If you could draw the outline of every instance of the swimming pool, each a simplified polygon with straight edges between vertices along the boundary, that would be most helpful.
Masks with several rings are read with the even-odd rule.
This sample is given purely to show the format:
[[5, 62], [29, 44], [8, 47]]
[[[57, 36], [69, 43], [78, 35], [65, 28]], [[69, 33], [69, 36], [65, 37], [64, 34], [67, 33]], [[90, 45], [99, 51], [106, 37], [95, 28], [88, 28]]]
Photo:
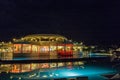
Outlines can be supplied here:
[[42, 79], [46, 80], [49, 79], [53, 80], [51, 79], [66, 78], [74, 78], [78, 77], [87, 76], [89, 80], [106, 80], [108, 79], [104, 77], [101, 75], [109, 74], [113, 74], [118, 73], [118, 69], [117, 71], [116, 68], [111, 65], [111, 63], [98, 63], [94, 62], [96, 63], [87, 63], [83, 65], [75, 66], [69, 66], [56, 68], [42, 69], [37, 69], [29, 72], [19, 73], [8, 73], [10, 72], [6, 73], [1, 73], [1, 76], [0, 76], [2, 80], [6, 80], [10, 79], [15, 80], [21, 79], [19, 80], [28, 80], [32, 79], [37, 80]]
[[[61, 66], [61, 67], [55, 67], [53, 66], [53, 67], [50, 67], [50, 65], [52, 64], [52, 62], [47, 63], [47, 65], [44, 65], [44, 66], [47, 66], [47, 67], [43, 68], [42, 67], [37, 67], [35, 68], [35, 66], [34, 65], [40, 65], [45, 63], [34, 63], [34, 64], [32, 68], [34, 68], [33, 70], [27, 70], [25, 71], [25, 69], [27, 69], [28, 67], [26, 68], [26, 66], [24, 66], [24, 65], [30, 66], [29, 65], [33, 64], [32, 62], [29, 62], [29, 60], [32, 60], [33, 59], [33, 60], [35, 59], [38, 60], [39, 58], [37, 59], [37, 58], [33, 58], [31, 59], [31, 58], [14, 58], [13, 61], [15, 60], [15, 61], [21, 61], [22, 62], [23, 59], [23, 63], [15, 63], [15, 65], [18, 65], [19, 66], [19, 68], [22, 68], [22, 67], [20, 67], [21, 65], [24, 66], [23, 68], [25, 68], [23, 69], [24, 71], [20, 71], [20, 70], [22, 70], [22, 69], [18, 69], [19, 70], [19, 72], [16, 73], [13, 73], [8, 71], [7, 72], [3, 72], [1, 70], [0, 77], [1, 79], [0, 80], [10, 80], [11, 79], [11, 80], [33, 80], [34, 79], [34, 80], [41, 80], [44, 79], [44, 80], [53, 80], [53, 79], [59, 79], [59, 78], [74, 78], [74, 79], [78, 77], [88, 77], [88, 80], [109, 80], [107, 78], [102, 75], [106, 75], [106, 74], [116, 74], [116, 73], [120, 73], [120, 65], [118, 63], [113, 63], [109, 61], [105, 61], [103, 62], [103, 61], [101, 61], [101, 59], [104, 59], [110, 56], [105, 54], [105, 55], [93, 54], [91, 53], [91, 55], [89, 55], [87, 61], [83, 61], [84, 62], [84, 64], [81, 64], [81, 61], [79, 65], [74, 65], [75, 61], [69, 63], [72, 63], [72, 65], [68, 65], [68, 61], [66, 62], [66, 59], [69, 59], [69, 60], [73, 58], [84, 58], [80, 56], [77, 56], [77, 57], [61, 57], [61, 58], [52, 58], [52, 59], [59, 59], [60, 61], [61, 59], [65, 59], [65, 60], [62, 60], [65, 61], [65, 62], [63, 62], [64, 63], [64, 66]], [[89, 58], [94, 58], [97, 57], [97, 58], [102, 58], [98, 61], [97, 60], [89, 61]], [[47, 60], [48, 59], [48, 60], [51, 59], [50, 57], [47, 57], [45, 58], [44, 56], [43, 59], [40, 60]], [[60, 62], [54, 62], [54, 64], [58, 65]], [[10, 63], [6, 65], [12, 66], [13, 65], [13, 63], [11, 64]], [[24, 60], [28, 60], [28, 62], [27, 63], [24, 62]], [[48, 65], [49, 65], [49, 68], [48, 68]], [[31, 69], [31, 67], [28, 68]], [[77, 62], [79, 62], [78, 60]], [[25, 64], [23, 65], [23, 63]], [[14, 66], [17, 67], [17, 66]], [[87, 58], [85, 57], [85, 58]], [[80, 59], [80, 60], [82, 60]], [[74, 59], [73, 59], [74, 60]], [[56, 60], [57, 61], [57, 60]], [[29, 63], [28, 62], [29, 62]], [[2, 64], [1, 64], [2, 65]], [[14, 71], [13, 71], [14, 72]]]

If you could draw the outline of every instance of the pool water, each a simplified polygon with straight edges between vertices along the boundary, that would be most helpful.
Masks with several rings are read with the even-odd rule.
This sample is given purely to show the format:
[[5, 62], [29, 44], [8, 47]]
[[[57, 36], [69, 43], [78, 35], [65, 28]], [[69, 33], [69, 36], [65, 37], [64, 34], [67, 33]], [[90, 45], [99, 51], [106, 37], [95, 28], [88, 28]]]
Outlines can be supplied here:
[[[113, 74], [120, 73], [120, 64], [116, 63], [113, 63], [109, 61], [103, 62], [104, 61], [100, 62], [101, 61], [97, 62], [98, 61], [92, 62], [88, 62], [86, 60], [84, 65], [75, 66], [71, 65], [73, 66], [56, 67], [57, 68], [42, 69], [40, 68], [29, 72], [17, 73], [4, 72], [0, 73], [0, 80], [40, 80], [45, 79], [43, 80], [48, 80], [52, 79], [50, 80], [61, 78], [69, 78], [84, 77], [84, 76], [89, 78], [87, 79], [90, 80], [108, 80], [107, 78], [102, 75], [111, 74]], [[99, 57], [97, 58], [101, 57], [105, 58], [109, 56], [106, 54], [103, 55], [99, 54], [92, 54], [92, 52], [89, 56], [90, 58]], [[17, 61], [21, 60], [19, 61], [26, 60], [31, 60], [31, 58], [15, 58], [12, 60], [19, 60]], [[44, 57], [43, 59], [49, 59], [49, 57], [47, 58]], [[81, 58], [81, 56], [77, 56], [77, 58]], [[38, 58], [34, 58], [32, 59], [36, 59]], [[20, 64], [22, 64], [21, 62]]]
[[110, 63], [87, 63], [87, 64], [79, 66], [70, 66], [57, 68], [45, 69], [38, 69], [30, 72], [20, 73], [1, 73], [1, 77], [0, 75], [1, 80], [10, 80], [8, 79], [15, 80], [28, 80], [32, 79], [36, 80], [43, 79], [45, 80], [50, 79], [65, 78], [74, 78], [78, 77], [87, 76], [89, 80], [106, 80], [108, 79], [104, 77], [101, 75], [110, 74], [114, 74], [119, 72], [114, 68], [113, 67]]

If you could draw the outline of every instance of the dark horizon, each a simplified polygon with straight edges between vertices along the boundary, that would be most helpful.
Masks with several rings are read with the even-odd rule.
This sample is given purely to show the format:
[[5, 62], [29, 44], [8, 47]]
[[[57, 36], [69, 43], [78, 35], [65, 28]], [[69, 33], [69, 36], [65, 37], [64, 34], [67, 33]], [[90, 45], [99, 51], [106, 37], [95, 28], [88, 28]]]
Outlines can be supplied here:
[[0, 13], [0, 41], [8, 41], [13, 39], [11, 38], [18, 38], [31, 34], [43, 34], [47, 33], [58, 34], [65, 36], [69, 39], [71, 39], [74, 41], [82, 41], [86, 44], [99, 44], [108, 45], [115, 44], [119, 45], [120, 43], [120, 37], [119, 39], [120, 31], [120, 10], [119, 12], [120, 6], [120, 1], [118, 0], [112, 1], [114, 0], [91, 0], [93, 1], [86, 0], [82, 1], [78, 0], [69, 0], [69, 2], [64, 0], [38, 0], [34, 1], [30, 0], [18, 0], [20, 1], [13, 0], [9, 1], [7, 0], [3, 0], [5, 1], [0, 1], [0, 8], [1, 6]]

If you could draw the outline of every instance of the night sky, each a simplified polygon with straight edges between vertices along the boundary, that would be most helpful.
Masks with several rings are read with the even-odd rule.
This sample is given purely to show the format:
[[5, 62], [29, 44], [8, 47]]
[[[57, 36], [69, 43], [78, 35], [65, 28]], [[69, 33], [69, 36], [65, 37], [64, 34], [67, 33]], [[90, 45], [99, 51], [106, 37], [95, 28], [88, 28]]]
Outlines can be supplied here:
[[83, 41], [87, 44], [119, 44], [120, 42], [120, 0], [0, 0], [0, 39], [1, 41], [6, 40], [6, 41], [11, 40], [15, 37], [17, 38], [30, 34], [52, 33], [56, 34], [60, 34], [65, 36], [74, 41]]

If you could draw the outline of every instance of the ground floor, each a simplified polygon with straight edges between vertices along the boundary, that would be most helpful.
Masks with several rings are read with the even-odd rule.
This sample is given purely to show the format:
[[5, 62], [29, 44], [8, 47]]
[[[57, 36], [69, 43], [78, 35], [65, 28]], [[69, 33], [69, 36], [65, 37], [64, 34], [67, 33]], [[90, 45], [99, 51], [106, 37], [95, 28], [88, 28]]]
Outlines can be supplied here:
[[[69, 55], [73, 53], [72, 50], [73, 52], [73, 45], [71, 44], [64, 44], [50, 45], [40, 45], [26, 44], [14, 44], [14, 46], [13, 53], [17, 53], [15, 54], [20, 53], [31, 53], [43, 55], [48, 55], [46, 54], [51, 52], [51, 55], [53, 51], [53, 53], [55, 52], [59, 53], [61, 55]], [[55, 54], [53, 54], [53, 55], [57, 55]]]

